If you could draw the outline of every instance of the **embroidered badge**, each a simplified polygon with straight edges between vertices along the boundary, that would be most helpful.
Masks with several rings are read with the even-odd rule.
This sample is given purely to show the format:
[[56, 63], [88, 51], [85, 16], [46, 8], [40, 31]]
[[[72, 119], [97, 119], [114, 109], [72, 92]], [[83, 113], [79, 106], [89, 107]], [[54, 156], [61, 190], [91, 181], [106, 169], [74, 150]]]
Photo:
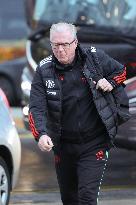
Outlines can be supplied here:
[[56, 92], [54, 91], [47, 91], [48, 94], [52, 95], [56, 95]]
[[46, 87], [49, 88], [54, 88], [55, 84], [53, 80], [46, 80]]
[[59, 75], [58, 78], [59, 76], [59, 80], [63, 81], [64, 79], [64, 75]]
[[60, 156], [59, 155], [55, 155], [55, 158], [54, 159], [56, 164], [60, 163]]
[[81, 80], [85, 85], [87, 82], [85, 77], [81, 77]]
[[101, 150], [97, 152], [96, 155], [97, 160], [104, 160], [104, 154], [103, 150]]
[[92, 46], [91, 47], [91, 52], [96, 52], [96, 47]]

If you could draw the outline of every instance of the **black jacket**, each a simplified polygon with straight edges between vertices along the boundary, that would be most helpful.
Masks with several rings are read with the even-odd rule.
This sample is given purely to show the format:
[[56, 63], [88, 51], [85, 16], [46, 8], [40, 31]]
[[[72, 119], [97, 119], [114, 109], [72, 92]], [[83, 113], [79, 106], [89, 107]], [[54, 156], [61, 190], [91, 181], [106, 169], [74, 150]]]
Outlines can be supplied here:
[[[38, 66], [33, 80], [31, 91], [29, 109], [29, 121], [32, 132], [37, 142], [41, 135], [46, 134], [52, 138], [54, 145], [58, 145], [60, 140], [61, 132], [61, 126], [62, 104], [62, 88], [59, 80], [54, 68], [55, 68], [54, 62], [52, 60], [52, 56], [43, 59]], [[102, 120], [105, 126], [111, 140], [113, 140], [117, 132], [116, 121], [113, 111], [109, 105], [109, 103], [106, 98], [102, 95], [102, 91], [96, 90], [95, 86], [92, 80], [91, 85], [92, 83], [91, 89], [93, 96], [94, 103], [97, 109], [98, 113]], [[125, 79], [125, 70], [123, 66], [119, 63], [111, 58], [102, 51], [98, 50], [97, 55], [101, 64], [103, 71], [103, 76], [115, 87], [122, 83]], [[91, 69], [91, 65], [87, 61], [87, 55], [93, 56], [91, 52], [94, 52], [94, 48], [82, 49], [79, 46], [78, 48], [81, 58], [85, 59], [83, 68], [83, 72], [86, 77], [86, 67], [92, 71], [92, 77], [97, 82], [101, 77], [96, 76]], [[86, 80], [90, 83], [90, 78]]]
[[62, 112], [61, 125], [62, 129], [61, 138], [61, 142], [76, 143], [83, 143], [91, 141], [91, 143], [96, 144], [105, 144], [109, 139], [107, 134], [106, 129], [99, 116], [94, 103], [93, 98], [89, 85], [83, 73], [84, 62], [86, 58], [82, 59], [76, 49], [76, 53], [74, 61], [70, 64], [66, 65], [59, 63], [57, 59], [53, 55], [53, 60], [55, 63], [55, 71], [58, 75], [61, 84], [62, 90]]

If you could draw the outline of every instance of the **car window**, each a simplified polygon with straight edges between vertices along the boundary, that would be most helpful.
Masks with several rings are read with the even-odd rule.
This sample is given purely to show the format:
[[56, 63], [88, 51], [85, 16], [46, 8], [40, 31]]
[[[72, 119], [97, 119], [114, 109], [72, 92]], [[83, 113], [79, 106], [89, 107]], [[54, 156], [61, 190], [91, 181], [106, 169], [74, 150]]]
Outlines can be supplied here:
[[33, 19], [37, 21], [43, 21], [50, 25], [51, 24], [55, 22], [62, 21], [66, 21], [76, 23], [93, 24], [97, 26], [101, 25], [102, 26], [109, 27], [107, 26], [119, 28], [133, 27], [136, 28], [135, 19], [136, 21], [136, 1], [130, 0], [109, 0], [111, 1], [105, 0], [71, 0], [67, 1], [63, 0], [39, 0], [41, 1], [36, 0], [35, 7], [33, 15]]

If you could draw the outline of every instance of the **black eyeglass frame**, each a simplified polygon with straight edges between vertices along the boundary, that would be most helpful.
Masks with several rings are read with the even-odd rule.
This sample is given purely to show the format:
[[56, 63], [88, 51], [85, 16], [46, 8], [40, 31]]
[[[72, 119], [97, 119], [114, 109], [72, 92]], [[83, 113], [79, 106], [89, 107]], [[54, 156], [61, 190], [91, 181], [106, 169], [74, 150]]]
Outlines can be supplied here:
[[60, 44], [63, 48], [67, 48], [71, 46], [70, 45], [74, 43], [76, 39], [75, 38], [72, 42], [68, 43], [55, 43], [50, 41], [50, 43], [53, 49], [54, 48], [56, 49], [59, 48]]

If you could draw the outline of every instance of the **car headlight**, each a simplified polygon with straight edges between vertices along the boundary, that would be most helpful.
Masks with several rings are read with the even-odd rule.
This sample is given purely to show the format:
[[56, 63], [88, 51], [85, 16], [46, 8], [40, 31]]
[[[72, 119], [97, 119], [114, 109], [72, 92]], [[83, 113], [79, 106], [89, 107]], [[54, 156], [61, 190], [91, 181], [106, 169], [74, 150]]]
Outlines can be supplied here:
[[23, 93], [29, 97], [30, 95], [31, 86], [32, 80], [32, 75], [27, 67], [25, 67], [23, 71], [22, 76], [21, 88]]
[[28, 116], [29, 108], [30, 107], [26, 106], [23, 108], [23, 112], [24, 116]]
[[31, 89], [31, 83], [28, 81], [23, 81], [21, 84], [21, 86], [22, 90], [26, 90], [30, 91]]

